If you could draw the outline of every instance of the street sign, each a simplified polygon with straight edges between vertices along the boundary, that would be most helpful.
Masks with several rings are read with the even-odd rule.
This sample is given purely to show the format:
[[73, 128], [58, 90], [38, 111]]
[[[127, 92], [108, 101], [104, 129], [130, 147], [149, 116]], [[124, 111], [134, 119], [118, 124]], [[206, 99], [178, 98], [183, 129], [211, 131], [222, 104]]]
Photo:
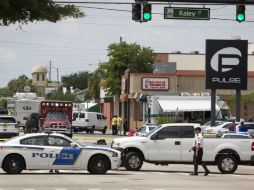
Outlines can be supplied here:
[[228, 89], [247, 90], [247, 70], [248, 54], [247, 50], [248, 50], [248, 40], [207, 40], [206, 43], [206, 89]]
[[194, 8], [176, 7], [164, 7], [164, 19], [178, 19], [195, 20], [210, 20], [210, 9], [208, 8]]

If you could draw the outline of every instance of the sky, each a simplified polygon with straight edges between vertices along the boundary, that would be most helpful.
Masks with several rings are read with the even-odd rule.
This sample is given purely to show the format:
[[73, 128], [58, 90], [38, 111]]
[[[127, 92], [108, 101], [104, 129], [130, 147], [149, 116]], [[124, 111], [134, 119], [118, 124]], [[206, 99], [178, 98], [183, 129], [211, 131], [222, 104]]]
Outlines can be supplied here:
[[[5, 87], [9, 81], [16, 78], [20, 75], [24, 74], [31, 78], [31, 71], [34, 66], [39, 65], [43, 65], [48, 68], [50, 60], [53, 66], [52, 75], [52, 79], [56, 81], [56, 68], [58, 68], [60, 76], [82, 71], [87, 71], [92, 72], [97, 68], [99, 63], [108, 60], [107, 53], [107, 48], [109, 44], [120, 41], [120, 36], [125, 41], [129, 43], [137, 43], [143, 46], [152, 48], [156, 53], [167, 53], [175, 51], [180, 51], [186, 53], [193, 51], [205, 52], [205, 39], [230, 39], [234, 36], [239, 36], [250, 43], [254, 41], [254, 6], [246, 6], [246, 21], [253, 21], [240, 23], [235, 21], [235, 6], [226, 5], [210, 6], [206, 5], [206, 8], [211, 8], [211, 18], [233, 19], [232, 21], [212, 20], [208, 21], [164, 20], [163, 13], [165, 6], [153, 5], [152, 12], [161, 14], [153, 14], [152, 21], [145, 23], [137, 23], [131, 19], [131, 12], [125, 12], [102, 10], [87, 8], [82, 8], [86, 15], [84, 18], [76, 19], [66, 19], [57, 23], [43, 22], [35, 22], [20, 26], [19, 25], [1, 26], [0, 33], [0, 87]], [[83, 6], [110, 8], [131, 11], [131, 5], [104, 5], [84, 4]], [[107, 2], [134, 2], [134, 0], [107, 0]], [[86, 2], [93, 2], [96, 0], [86, 0]], [[201, 4], [194, 7], [202, 8]], [[180, 5], [171, 5], [176, 7]], [[190, 7], [188, 4], [184, 7]]]

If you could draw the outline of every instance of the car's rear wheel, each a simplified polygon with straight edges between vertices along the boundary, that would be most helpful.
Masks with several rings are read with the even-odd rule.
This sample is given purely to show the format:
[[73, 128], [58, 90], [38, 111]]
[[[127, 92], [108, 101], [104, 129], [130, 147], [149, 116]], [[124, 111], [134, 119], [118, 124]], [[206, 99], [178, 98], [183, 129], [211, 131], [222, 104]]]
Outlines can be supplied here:
[[219, 158], [217, 162], [217, 166], [219, 170], [222, 174], [232, 174], [236, 171], [238, 166], [238, 162], [235, 156], [234, 156], [230, 154], [227, 154], [223, 155]]
[[124, 165], [127, 170], [132, 171], [136, 171], [140, 170], [141, 166], [142, 168], [143, 163], [143, 159], [141, 155], [136, 152], [129, 152], [124, 159]]
[[93, 156], [90, 160], [88, 166], [88, 171], [93, 174], [105, 174], [110, 168], [110, 162], [108, 158], [106, 156], [102, 155], [95, 155], [97, 156]]
[[3, 163], [3, 167], [2, 167], [5, 172], [9, 174], [18, 174], [22, 172], [25, 168], [25, 162], [23, 158], [21, 156], [17, 155], [10, 155], [5, 158]]
[[106, 134], [107, 126], [104, 126], [106, 127], [102, 130], [102, 134]]
[[92, 126], [92, 129], [90, 131], [91, 134], [93, 134], [95, 130], [95, 126]]

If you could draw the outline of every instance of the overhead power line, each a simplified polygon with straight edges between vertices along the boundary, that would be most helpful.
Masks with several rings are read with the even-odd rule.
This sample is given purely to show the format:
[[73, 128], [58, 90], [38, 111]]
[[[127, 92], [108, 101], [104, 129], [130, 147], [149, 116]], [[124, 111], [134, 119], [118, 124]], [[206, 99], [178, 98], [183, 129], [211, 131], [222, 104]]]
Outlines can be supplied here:
[[[156, 0], [148, 0], [149, 3], [155, 5], [170, 5], [168, 4], [175, 5], [205, 5], [203, 4], [210, 5], [236, 5], [236, 1], [234, 0], [193, 0], [190, 2], [186, 0], [162, 0], [159, 2]], [[133, 4], [134, 0], [133, 2], [117, 2], [99, 1], [54, 1], [55, 3], [60, 4], [92, 4], [111, 5], [128, 5]], [[254, 5], [254, 0], [246, 0], [245, 3], [247, 5]]]

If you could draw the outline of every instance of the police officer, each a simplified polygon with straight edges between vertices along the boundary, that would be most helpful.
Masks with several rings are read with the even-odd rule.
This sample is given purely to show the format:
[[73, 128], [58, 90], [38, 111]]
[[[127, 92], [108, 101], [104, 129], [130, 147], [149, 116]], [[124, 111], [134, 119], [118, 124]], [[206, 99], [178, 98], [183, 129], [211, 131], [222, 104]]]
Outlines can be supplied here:
[[117, 117], [114, 115], [111, 122], [112, 126], [112, 135], [116, 135], [117, 133]]
[[204, 139], [201, 133], [201, 129], [202, 128], [199, 127], [195, 128], [195, 138], [192, 149], [189, 150], [189, 152], [194, 151], [193, 159], [194, 167], [194, 172], [191, 174], [189, 175], [198, 175], [198, 165], [202, 165], [203, 169], [204, 167], [205, 172], [204, 176], [207, 176], [210, 172], [203, 161], [202, 160], [203, 155]]
[[122, 130], [122, 119], [119, 115], [117, 118], [117, 136], [118, 134], [118, 130], [121, 136]]

